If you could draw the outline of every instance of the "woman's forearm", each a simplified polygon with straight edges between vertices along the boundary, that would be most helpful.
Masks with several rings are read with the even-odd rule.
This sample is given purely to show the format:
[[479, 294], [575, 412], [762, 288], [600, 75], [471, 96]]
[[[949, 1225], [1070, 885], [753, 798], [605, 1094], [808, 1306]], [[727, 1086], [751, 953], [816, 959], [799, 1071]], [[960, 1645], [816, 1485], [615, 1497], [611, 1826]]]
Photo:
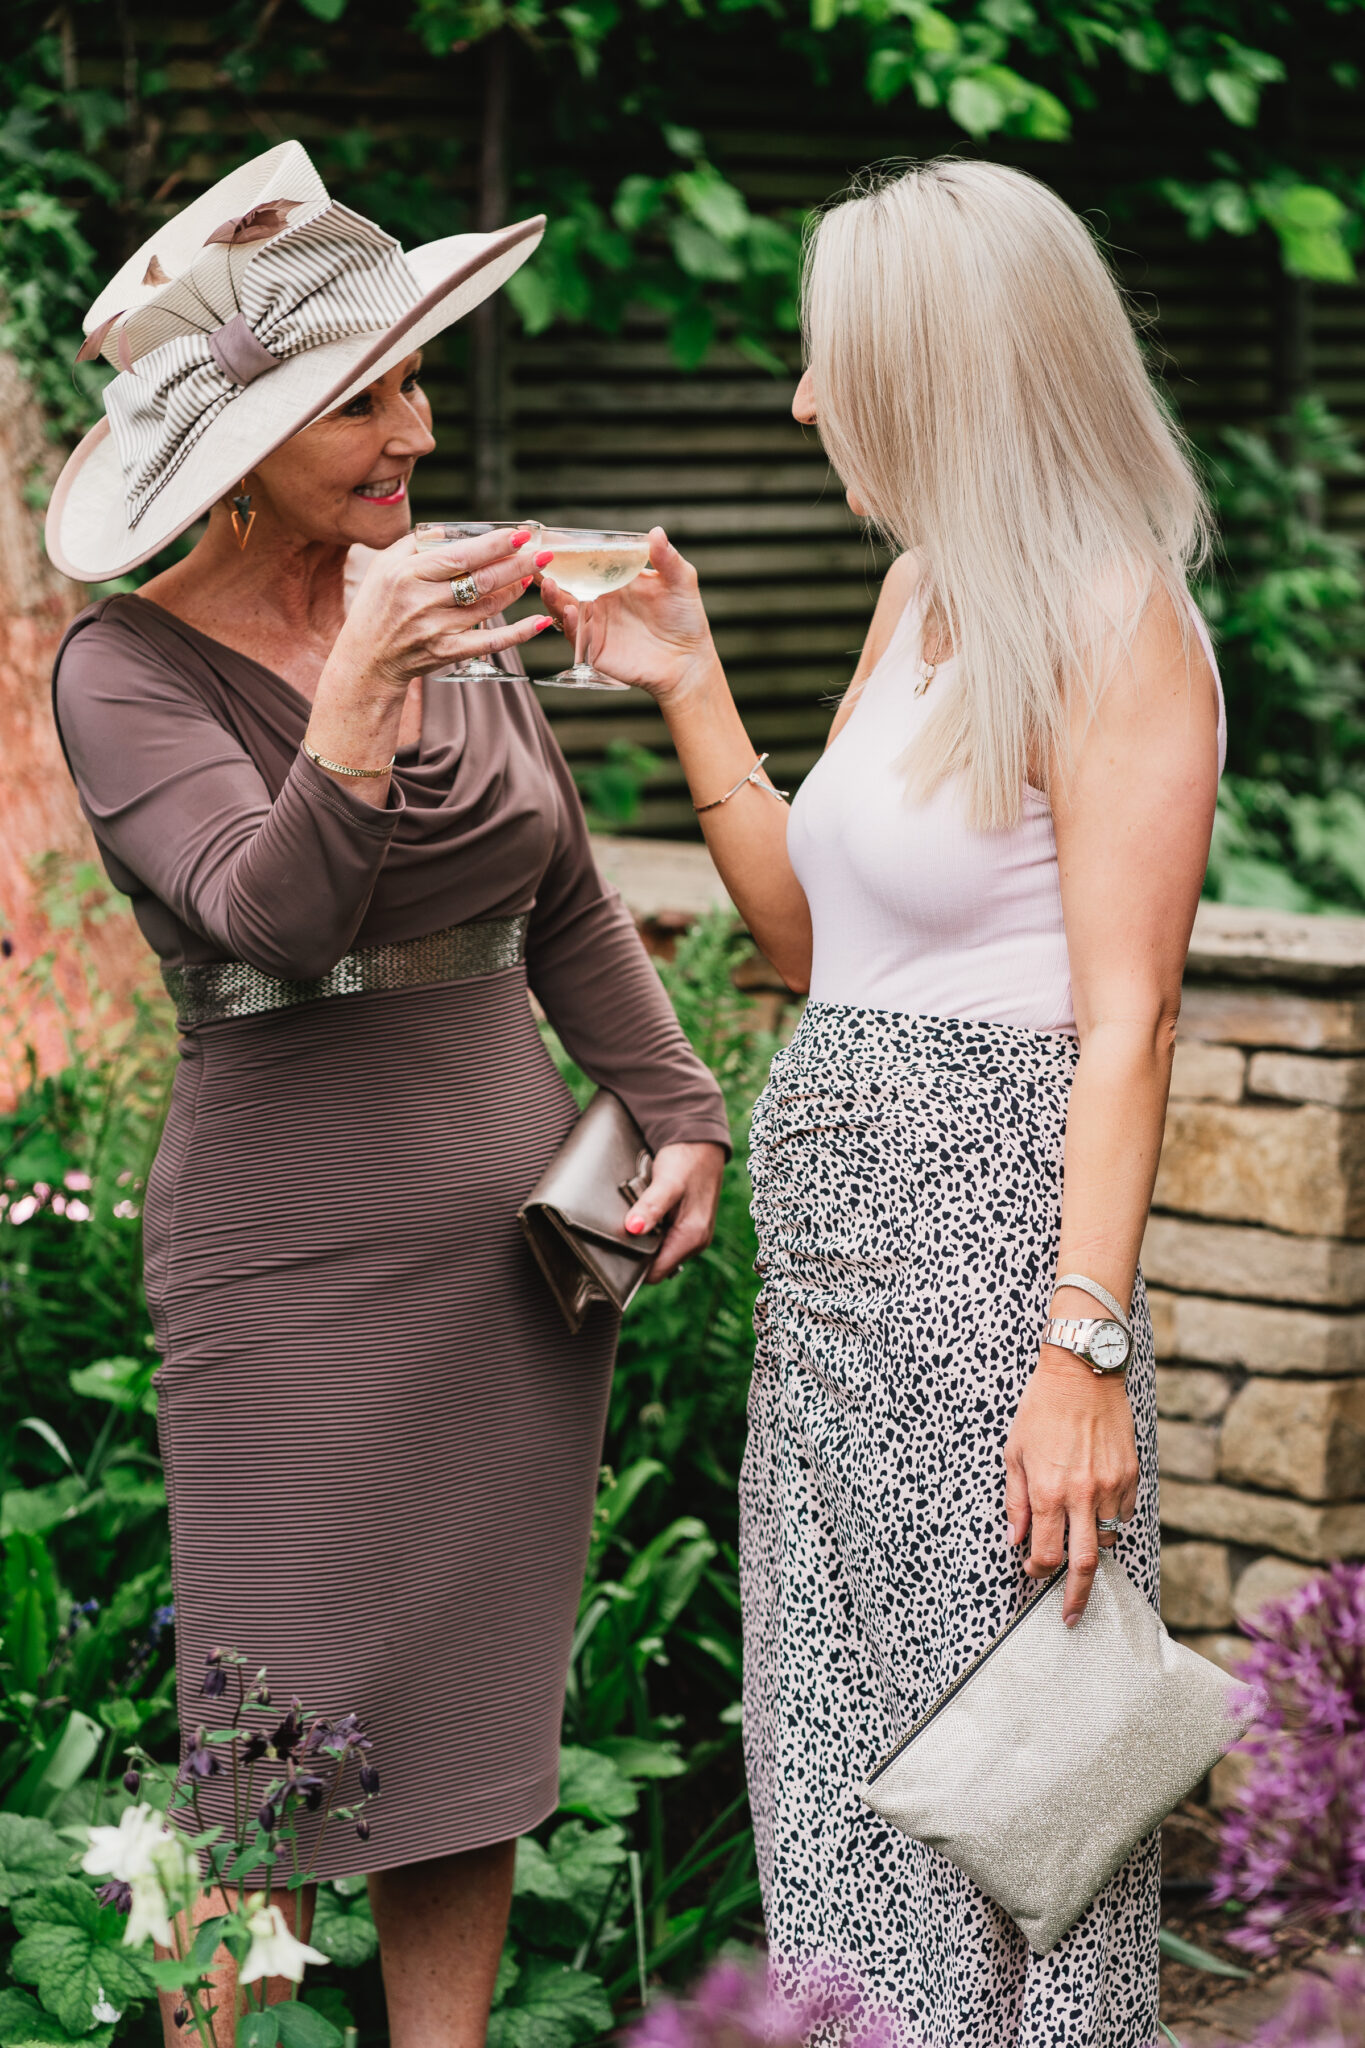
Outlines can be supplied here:
[[802, 992], [809, 984], [812, 944], [809, 908], [786, 851], [787, 805], [766, 789], [750, 784], [722, 804], [713, 803], [751, 770], [757, 757], [718, 660], [711, 660], [700, 673], [660, 702], [695, 804], [705, 806], [698, 815], [710, 851], [727, 890], [759, 947], [793, 989]]
[[[1085, 1033], [1071, 1093], [1066, 1138], [1059, 1272], [1078, 1272], [1100, 1283], [1126, 1304], [1130, 1299], [1159, 1160], [1170, 1079], [1175, 1019], [1169, 1011], [1154, 1008], [1151, 1017], [1100, 1023]], [[1067, 1289], [1058, 1298], [1058, 1313], [1091, 1316], [1101, 1313], [1092, 1298]]]

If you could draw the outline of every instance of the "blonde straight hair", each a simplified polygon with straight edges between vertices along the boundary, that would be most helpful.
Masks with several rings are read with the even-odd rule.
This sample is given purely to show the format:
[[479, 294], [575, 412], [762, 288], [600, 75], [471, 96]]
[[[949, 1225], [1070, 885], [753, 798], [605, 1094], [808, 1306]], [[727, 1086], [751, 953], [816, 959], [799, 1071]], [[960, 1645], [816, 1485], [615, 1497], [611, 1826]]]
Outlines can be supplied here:
[[921, 564], [921, 598], [958, 660], [952, 687], [942, 692], [905, 764], [909, 794], [922, 799], [949, 775], [963, 776], [970, 822], [991, 829], [1017, 821], [1024, 784], [1069, 758], [1069, 690], [1078, 683], [1094, 706], [1131, 644], [1139, 619], [1158, 586], [1167, 590], [1188, 633], [1187, 577], [1208, 548], [1206, 501], [1183, 441], [1155, 394], [1117, 285], [1088, 227], [1045, 185], [1001, 164], [940, 159], [892, 176], [873, 174], [819, 218], [808, 246], [803, 283], [803, 329], [823, 442], [836, 471], [879, 531]]

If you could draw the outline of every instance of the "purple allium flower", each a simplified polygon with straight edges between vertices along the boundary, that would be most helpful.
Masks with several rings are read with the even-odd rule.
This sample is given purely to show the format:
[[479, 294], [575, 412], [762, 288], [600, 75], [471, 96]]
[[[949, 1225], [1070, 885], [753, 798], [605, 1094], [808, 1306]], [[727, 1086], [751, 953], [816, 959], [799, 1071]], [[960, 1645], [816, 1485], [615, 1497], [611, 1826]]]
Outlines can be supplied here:
[[131, 1909], [132, 1893], [130, 1884], [120, 1879], [110, 1879], [106, 1884], [99, 1888], [96, 1895], [101, 1905], [114, 1907], [120, 1912], [125, 1914]]
[[1281, 2012], [1262, 2026], [1255, 2035], [1249, 2048], [1365, 2048], [1365, 1962], [1355, 1958], [1320, 1956], [1317, 1966], [1328, 1974], [1304, 1978]]
[[714, 1963], [689, 1995], [679, 1999], [662, 1999], [650, 2006], [626, 2036], [628, 2048], [801, 2048], [814, 2032], [827, 2030], [847, 2048], [891, 2048], [891, 2016], [871, 2010], [854, 1973], [831, 1961], [807, 1965], [789, 1963], [771, 1967], [761, 1955], [744, 1959], [725, 1957]]
[[1244, 1923], [1228, 1937], [1250, 1951], [1269, 1955], [1313, 1924], [1339, 1920], [1357, 1934], [1365, 1929], [1365, 1630], [1365, 1566], [1338, 1564], [1285, 1601], [1262, 1610], [1241, 1676], [1265, 1695], [1263, 1717], [1239, 1747], [1251, 1760], [1247, 1775], [1224, 1818], [1220, 1866], [1211, 1896], [1216, 1902], [1236, 1899], [1247, 1907]]

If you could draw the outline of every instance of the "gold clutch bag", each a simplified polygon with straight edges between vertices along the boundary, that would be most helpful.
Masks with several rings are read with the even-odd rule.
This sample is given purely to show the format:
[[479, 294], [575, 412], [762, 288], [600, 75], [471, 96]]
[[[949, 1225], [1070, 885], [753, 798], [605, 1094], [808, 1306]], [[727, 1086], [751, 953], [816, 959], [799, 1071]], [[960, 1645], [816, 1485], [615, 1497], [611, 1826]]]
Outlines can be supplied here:
[[625, 1215], [649, 1184], [654, 1161], [634, 1120], [616, 1095], [599, 1089], [517, 1214], [521, 1228], [572, 1332], [578, 1332], [592, 1303], [607, 1302], [624, 1312], [646, 1278], [663, 1239], [660, 1231], [630, 1237], [624, 1230]]

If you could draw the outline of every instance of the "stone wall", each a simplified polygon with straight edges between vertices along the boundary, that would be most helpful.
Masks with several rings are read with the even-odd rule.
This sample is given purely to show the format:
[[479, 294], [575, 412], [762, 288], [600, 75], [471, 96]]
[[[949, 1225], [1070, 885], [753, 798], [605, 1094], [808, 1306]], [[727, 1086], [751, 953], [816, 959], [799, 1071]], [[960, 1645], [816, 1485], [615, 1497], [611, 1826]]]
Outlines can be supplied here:
[[[1329, 1558], [1365, 1556], [1365, 919], [1322, 919], [1202, 904], [1189, 960], [1163, 1156], [1143, 1257], [1157, 1341], [1163, 1536], [1163, 1610], [1173, 1633], [1230, 1667], [1246, 1644], [1235, 1624], [1301, 1584]], [[598, 843], [602, 861], [647, 931], [661, 938], [725, 897], [704, 848], [617, 839]], [[776, 1023], [795, 1009], [772, 970], [760, 959], [741, 978]]]
[[1206, 905], [1201, 910], [1188, 969], [1163, 1156], [1143, 1256], [1157, 1340], [1163, 1535], [1163, 1611], [1174, 1632], [1226, 1665], [1234, 1664], [1244, 1642], [1234, 1625], [1298, 1585], [1331, 1557], [1365, 1557], [1365, 920], [1308, 918]]

